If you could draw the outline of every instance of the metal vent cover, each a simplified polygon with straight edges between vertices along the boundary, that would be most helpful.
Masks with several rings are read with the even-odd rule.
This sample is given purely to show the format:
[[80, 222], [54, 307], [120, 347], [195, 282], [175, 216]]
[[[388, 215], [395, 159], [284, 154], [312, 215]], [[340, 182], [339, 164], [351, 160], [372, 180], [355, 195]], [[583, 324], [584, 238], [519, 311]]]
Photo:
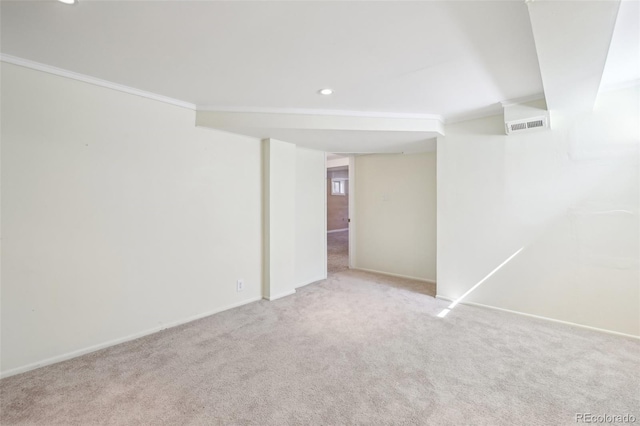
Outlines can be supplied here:
[[533, 117], [521, 120], [517, 120], [511, 121], [505, 123], [506, 131], [507, 135], [515, 133], [526, 132], [526, 131], [543, 129], [548, 127], [548, 122], [547, 117], [543, 116], [541, 117]]

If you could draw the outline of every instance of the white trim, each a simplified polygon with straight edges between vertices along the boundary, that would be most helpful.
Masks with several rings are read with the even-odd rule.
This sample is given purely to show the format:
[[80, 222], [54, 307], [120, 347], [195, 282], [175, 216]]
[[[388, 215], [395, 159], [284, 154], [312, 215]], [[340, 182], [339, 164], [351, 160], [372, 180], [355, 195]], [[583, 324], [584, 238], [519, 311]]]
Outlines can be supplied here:
[[350, 229], [348, 228], [342, 228], [344, 229], [329, 230], [328, 229], [327, 234], [332, 233], [342, 232], [347, 231]]
[[51, 74], [67, 78], [126, 93], [158, 101], [176, 106], [194, 110], [196, 109], [195, 104], [156, 94], [105, 80], [63, 69], [2, 53], [0, 53], [0, 61]]
[[249, 113], [262, 113], [285, 114], [335, 116], [369, 117], [370, 118], [388, 118], [411, 119], [426, 119], [443, 121], [443, 117], [439, 114], [419, 113], [380, 112], [322, 109], [292, 108], [251, 107], [235, 107], [213, 106], [197, 106], [197, 111], [210, 112], [226, 112]]
[[324, 158], [325, 168], [323, 171], [323, 229], [324, 231], [322, 240], [323, 242], [323, 263], [324, 279], [328, 278], [328, 242], [325, 236], [327, 231], [328, 217], [328, 213], [327, 186], [327, 172], [326, 168], [327, 162], [327, 152], [324, 152]]
[[302, 283], [296, 285], [295, 287], [296, 289], [302, 287], [327, 279], [327, 275], [324, 275], [324, 276], [317, 278], [312, 279]]
[[120, 338], [115, 339], [49, 358], [9, 370], [0, 373], [0, 378], [4, 378], [67, 360], [106, 348], [130, 341], [170, 328], [185, 324], [194, 321], [231, 309], [261, 300], [263, 297], [256, 297], [235, 303], [216, 309], [179, 320], [159, 325], [149, 329]]
[[[543, 320], [562, 324], [581, 328], [604, 333], [640, 340], [640, 336], [633, 335], [614, 331], [566, 321], [541, 316], [492, 306], [473, 302], [458, 302], [461, 304], [473, 306], [495, 310], [519, 315]], [[452, 302], [454, 299], [436, 294], [436, 298]]]
[[356, 185], [356, 154], [352, 154], [348, 156], [349, 197], [348, 202], [348, 228], [349, 232], [348, 239], [348, 264], [349, 268], [356, 268], [357, 249], [356, 236], [357, 238], [356, 201], [357, 196]]
[[267, 300], [272, 301], [292, 295], [296, 293], [296, 291], [297, 290], [293, 289], [292, 290], [280, 293], [274, 296], [264, 297], [263, 298]]
[[437, 284], [435, 280], [420, 278], [405, 275], [386, 272], [371, 269], [361, 268], [352, 268], [350, 269], [355, 270], [373, 273], [389, 276], [402, 278], [409, 279], [416, 281], [424, 282], [433, 284]]

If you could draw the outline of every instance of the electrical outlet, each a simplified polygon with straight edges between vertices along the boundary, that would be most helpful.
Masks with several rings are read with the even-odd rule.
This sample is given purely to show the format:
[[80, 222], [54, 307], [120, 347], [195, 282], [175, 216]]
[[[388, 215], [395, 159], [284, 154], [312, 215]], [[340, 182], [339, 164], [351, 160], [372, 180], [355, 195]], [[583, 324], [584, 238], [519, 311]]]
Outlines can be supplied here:
[[237, 292], [240, 292], [244, 290], [244, 281], [242, 279], [238, 279], [240, 280], [237, 280]]

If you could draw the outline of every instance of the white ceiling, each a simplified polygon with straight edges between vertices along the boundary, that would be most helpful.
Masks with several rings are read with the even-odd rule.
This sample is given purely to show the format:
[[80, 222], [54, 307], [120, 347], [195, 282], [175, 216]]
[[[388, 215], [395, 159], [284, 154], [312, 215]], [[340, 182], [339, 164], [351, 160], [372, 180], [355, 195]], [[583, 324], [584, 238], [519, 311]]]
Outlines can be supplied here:
[[[256, 113], [300, 114], [291, 126], [229, 125], [212, 127], [258, 137], [270, 137], [332, 152], [415, 152], [435, 149], [434, 137], [443, 132], [414, 129], [403, 132], [390, 125], [376, 131], [361, 129], [296, 127], [308, 114], [349, 116], [356, 124], [369, 115], [442, 122], [441, 118], [453, 121], [502, 112], [501, 102], [543, 97], [541, 67], [546, 70], [544, 93], [550, 100], [579, 97], [581, 93], [620, 86], [640, 79], [640, 13], [638, 0], [622, 1], [616, 19], [600, 19], [597, 8], [582, 2], [557, 2], [541, 0], [527, 3], [523, 0], [481, 1], [352, 1], [98, 1], [84, 0], [72, 7], [54, 1], [3, 1], [1, 5], [1, 54], [14, 57], [54, 67], [191, 104], [200, 111], [233, 111], [255, 117]], [[592, 31], [579, 17], [586, 14], [602, 24], [601, 31]], [[586, 89], [575, 84], [588, 71], [591, 78]], [[327, 86], [336, 91], [332, 96], [319, 96], [316, 91]], [[582, 62], [571, 59], [576, 47], [581, 47]]]
[[[333, 2], [102, 1], [81, 1], [77, 6], [67, 6], [53, 0], [37, 2], [2, 2], [2, 53], [11, 55], [196, 104], [200, 107], [313, 109], [438, 114], [447, 117], [468, 113], [498, 102], [542, 93], [542, 86], [527, 8], [523, 1]], [[336, 93], [328, 97], [317, 95], [317, 89], [330, 86]]]

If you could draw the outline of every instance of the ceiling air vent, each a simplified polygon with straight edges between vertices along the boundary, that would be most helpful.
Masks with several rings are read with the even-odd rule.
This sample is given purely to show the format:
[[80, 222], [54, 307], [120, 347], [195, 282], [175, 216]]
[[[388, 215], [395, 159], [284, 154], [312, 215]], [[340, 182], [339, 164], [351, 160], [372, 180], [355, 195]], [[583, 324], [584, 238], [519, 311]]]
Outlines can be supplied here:
[[548, 127], [548, 121], [546, 116], [542, 116], [540, 117], [535, 117], [519, 120], [509, 121], [505, 123], [506, 127], [506, 131], [507, 135], [517, 133], [527, 132], [527, 131], [543, 129]]

